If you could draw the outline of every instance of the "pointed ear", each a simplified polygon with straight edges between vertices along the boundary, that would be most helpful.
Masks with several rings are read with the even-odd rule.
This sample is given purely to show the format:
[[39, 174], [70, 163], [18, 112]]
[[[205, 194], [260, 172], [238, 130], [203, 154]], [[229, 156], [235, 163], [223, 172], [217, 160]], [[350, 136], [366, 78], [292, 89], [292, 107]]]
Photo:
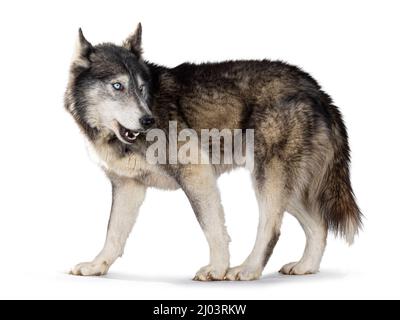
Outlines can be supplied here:
[[134, 33], [129, 36], [123, 43], [123, 47], [134, 53], [139, 59], [143, 53], [141, 45], [142, 39], [142, 28], [141, 23], [139, 23]]
[[88, 42], [84, 36], [81, 28], [79, 28], [78, 38], [76, 44], [75, 54], [74, 59], [74, 64], [84, 67], [89, 67], [90, 63], [89, 57], [90, 55], [93, 51], [93, 47], [90, 42]]

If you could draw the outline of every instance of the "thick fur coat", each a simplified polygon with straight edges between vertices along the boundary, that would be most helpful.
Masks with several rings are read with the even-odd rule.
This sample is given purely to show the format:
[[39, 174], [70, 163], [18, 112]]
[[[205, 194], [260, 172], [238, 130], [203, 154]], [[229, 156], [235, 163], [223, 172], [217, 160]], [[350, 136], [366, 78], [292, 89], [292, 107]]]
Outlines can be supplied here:
[[[122, 253], [125, 242], [135, 221], [147, 187], [170, 189], [182, 188], [188, 197], [210, 246], [210, 262], [195, 275], [196, 280], [250, 280], [259, 278], [279, 238], [281, 221], [285, 211], [295, 215], [308, 237], [303, 257], [300, 261], [283, 266], [281, 272], [287, 274], [317, 273], [325, 247], [327, 231], [331, 230], [351, 243], [361, 224], [361, 214], [354, 198], [349, 175], [349, 148], [346, 129], [339, 111], [330, 98], [312, 77], [298, 68], [279, 61], [229, 61], [218, 63], [193, 64], [185, 63], [173, 68], [162, 67], [145, 61], [142, 56], [141, 39], [141, 25], [120, 47], [112, 44], [91, 45], [80, 32], [76, 56], [72, 63], [65, 107], [73, 116], [102, 162], [103, 167], [113, 184], [113, 204], [105, 247], [92, 262], [77, 265], [71, 273], [81, 275], [98, 275], [106, 273], [111, 265]], [[216, 179], [223, 172], [234, 169], [235, 165], [211, 164], [174, 164], [156, 165], [147, 163], [145, 155], [149, 144], [140, 126], [144, 116], [154, 118], [153, 127], [168, 132], [170, 121], [176, 121], [179, 130], [189, 128], [199, 133], [203, 129], [254, 129], [254, 168], [251, 174], [259, 206], [260, 220], [256, 242], [248, 258], [239, 267], [229, 268], [228, 237]], [[115, 82], [125, 87], [125, 93], [115, 92]], [[129, 143], [120, 135], [132, 133], [136, 134]]]

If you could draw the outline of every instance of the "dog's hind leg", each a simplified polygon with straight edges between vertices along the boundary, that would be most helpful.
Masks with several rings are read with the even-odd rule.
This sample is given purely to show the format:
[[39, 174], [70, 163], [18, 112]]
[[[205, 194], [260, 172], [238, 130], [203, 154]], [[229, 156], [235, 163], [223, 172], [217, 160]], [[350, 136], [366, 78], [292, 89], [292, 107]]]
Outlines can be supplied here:
[[259, 222], [256, 240], [253, 250], [243, 264], [228, 271], [226, 278], [228, 280], [255, 280], [260, 277], [265, 266], [268, 261], [279, 238], [282, 219], [286, 203], [287, 196], [285, 188], [285, 176], [281, 164], [277, 161], [272, 160], [267, 168], [261, 168], [262, 172], [256, 173], [252, 176], [259, 208]]
[[309, 213], [300, 202], [298, 202], [288, 207], [289, 212], [298, 219], [306, 235], [306, 248], [300, 261], [287, 264], [281, 268], [280, 272], [287, 275], [298, 275], [313, 274], [319, 271], [320, 264], [326, 245], [327, 231], [327, 227], [321, 215]]
[[208, 265], [200, 269], [195, 275], [194, 280], [204, 281], [215, 280], [223, 280], [228, 269], [229, 265], [229, 243], [230, 239], [225, 226], [225, 219], [219, 191], [217, 186], [215, 173], [210, 165], [185, 165], [179, 172], [179, 181], [183, 190], [187, 196], [190, 202], [208, 242], [210, 250], [210, 261]]
[[75, 275], [90, 276], [95, 276], [107, 274], [109, 268], [118, 257], [122, 256], [125, 244], [138, 215], [140, 207], [144, 199], [146, 187], [132, 179], [114, 177], [110, 177], [112, 182], [113, 194], [113, 199], [111, 212], [105, 245], [102, 250], [93, 261], [79, 264], [72, 269], [71, 273]]

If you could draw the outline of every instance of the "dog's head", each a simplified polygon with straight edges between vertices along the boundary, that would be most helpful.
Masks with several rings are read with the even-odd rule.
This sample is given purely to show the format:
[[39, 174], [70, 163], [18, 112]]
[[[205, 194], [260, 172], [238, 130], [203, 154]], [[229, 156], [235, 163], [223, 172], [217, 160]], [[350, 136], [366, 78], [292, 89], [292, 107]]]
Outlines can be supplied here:
[[70, 79], [66, 94], [65, 103], [66, 108], [89, 136], [93, 138], [98, 132], [114, 133], [121, 142], [128, 144], [133, 143], [137, 136], [151, 127], [154, 122], [149, 106], [150, 102], [150, 74], [142, 58], [141, 39], [142, 30], [140, 23], [135, 32], [120, 46], [112, 44], [102, 44], [94, 46], [86, 40], [80, 28], [76, 51], [70, 70]]

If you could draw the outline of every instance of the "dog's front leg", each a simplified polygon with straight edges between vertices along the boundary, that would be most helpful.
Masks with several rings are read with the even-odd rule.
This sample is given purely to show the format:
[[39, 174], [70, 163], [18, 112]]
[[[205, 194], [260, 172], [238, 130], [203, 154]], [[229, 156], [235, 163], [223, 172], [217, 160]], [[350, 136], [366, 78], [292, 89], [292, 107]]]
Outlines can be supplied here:
[[229, 266], [229, 236], [226, 229], [224, 214], [214, 172], [211, 166], [207, 165], [188, 165], [181, 169], [179, 175], [179, 181], [181, 186], [188, 198], [209, 244], [210, 252], [210, 263], [206, 266], [200, 269], [195, 276], [194, 280], [204, 281], [213, 280], [223, 280]]
[[112, 181], [113, 199], [106, 240], [105, 244], [102, 250], [92, 262], [83, 263], [79, 264], [72, 269], [71, 273], [75, 275], [91, 276], [102, 275], [106, 274], [110, 267], [118, 257], [122, 256], [126, 241], [138, 215], [139, 209], [144, 200], [146, 188], [141, 184], [131, 179], [112, 177], [111, 180]]

